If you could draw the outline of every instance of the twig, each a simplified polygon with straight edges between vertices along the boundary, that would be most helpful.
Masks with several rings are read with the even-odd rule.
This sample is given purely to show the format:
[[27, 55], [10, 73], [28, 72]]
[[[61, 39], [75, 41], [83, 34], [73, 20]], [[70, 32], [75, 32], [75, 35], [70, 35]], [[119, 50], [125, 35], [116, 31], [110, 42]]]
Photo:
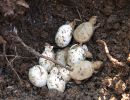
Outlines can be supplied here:
[[120, 62], [116, 59], [111, 56], [108, 49], [107, 44], [106, 45], [105, 41], [101, 40], [97, 40], [97, 42], [104, 45], [105, 52], [107, 56], [112, 63], [117, 65], [120, 66], [129, 66], [125, 64], [126, 63]]
[[[3, 47], [3, 54], [5, 58], [8, 63], [8, 66], [10, 66], [12, 70], [13, 70], [17, 77], [21, 85], [22, 85], [22, 81], [20, 77], [14, 68], [13, 65], [12, 65], [14, 61], [17, 57], [17, 55], [10, 61], [9, 60], [6, 55], [6, 51], [5, 47], [6, 49], [6, 44], [4, 42]], [[17, 54], [17, 52], [15, 53]], [[16, 49], [15, 48], [15, 50], [16, 50]]]
[[82, 18], [80, 13], [77, 7], [76, 6], [76, 10], [78, 14], [81, 21], [82, 21]]
[[47, 57], [43, 55], [36, 51], [34, 51], [36, 50], [32, 48], [25, 44], [22, 39], [18, 36], [17, 32], [13, 32], [15, 33], [12, 33], [11, 38], [17, 42], [21, 43], [25, 49], [37, 57], [41, 57], [50, 61], [51, 61], [56, 64], [61, 66], [61, 67], [65, 68], [70, 71], [72, 71], [72, 69], [63, 65], [55, 60], [49, 57]]
[[[28, 57], [24, 56], [26, 57], [20, 56], [18, 54], [17, 58], [23, 58], [28, 59], [32, 58], [33, 59], [38, 57]], [[0, 54], [0, 57], [6, 56], [7, 57], [15, 57], [17, 55], [6, 55]]]

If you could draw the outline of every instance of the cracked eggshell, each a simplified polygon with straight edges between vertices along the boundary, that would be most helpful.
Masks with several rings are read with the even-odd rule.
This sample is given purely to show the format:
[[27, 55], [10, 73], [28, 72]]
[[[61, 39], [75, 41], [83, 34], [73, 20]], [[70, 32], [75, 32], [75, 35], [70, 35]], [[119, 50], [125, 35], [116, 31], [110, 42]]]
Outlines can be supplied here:
[[60, 75], [58, 71], [57, 73], [58, 69], [55, 67], [54, 67], [48, 76], [47, 83], [48, 89], [53, 89], [57, 90], [61, 92], [64, 92], [66, 83], [63, 79], [61, 75]]
[[[43, 58], [39, 58], [39, 64], [42, 66], [49, 72], [54, 65], [55, 67], [55, 64], [51, 61], [47, 60]], [[46, 44], [44, 52], [41, 54], [44, 56], [49, 57], [53, 59], [55, 59], [55, 55], [53, 50], [53, 46], [51, 46], [48, 44]]]
[[72, 37], [73, 25], [72, 27], [73, 23], [72, 25], [73, 21], [72, 23], [63, 25], [59, 28], [57, 34], [56, 32], [55, 40], [56, 44], [60, 47], [66, 47], [70, 42]]
[[96, 22], [97, 16], [92, 16], [88, 22], [84, 22], [78, 26], [75, 30], [73, 34], [74, 39], [78, 42], [80, 43], [84, 43], [88, 41], [89, 41], [93, 34], [94, 29], [94, 25]]
[[67, 63], [69, 66], [73, 66], [74, 64], [79, 62], [85, 60], [85, 52], [88, 51], [87, 46], [83, 45], [84, 46], [78, 46], [80, 45], [76, 44], [72, 46], [71, 47], [68, 51], [67, 59]]
[[71, 77], [70, 76], [70, 71], [64, 68], [61, 68], [59, 72], [65, 82], [66, 82], [70, 81]]
[[78, 63], [73, 65], [72, 67], [73, 71], [70, 71], [70, 75], [72, 79], [79, 81], [84, 80], [92, 76], [92, 75], [94, 71], [93, 66], [92, 68], [92, 63], [89, 61], [81, 61]]
[[67, 58], [68, 48], [66, 48], [62, 50], [58, 50], [56, 54], [56, 60], [62, 64], [62, 65], [66, 66], [67, 60], [66, 62]]
[[37, 65], [33, 66], [33, 67], [29, 69], [29, 74], [28, 74], [30, 82], [35, 86], [37, 87], [41, 87], [46, 85], [47, 81], [48, 74], [46, 70], [41, 66], [40, 65]]

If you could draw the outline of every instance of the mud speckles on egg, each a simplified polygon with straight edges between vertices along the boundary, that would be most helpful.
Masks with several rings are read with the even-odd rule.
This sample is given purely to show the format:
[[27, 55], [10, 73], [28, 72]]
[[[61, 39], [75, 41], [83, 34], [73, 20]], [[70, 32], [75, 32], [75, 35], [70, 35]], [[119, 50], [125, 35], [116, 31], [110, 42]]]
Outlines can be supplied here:
[[72, 21], [71, 23], [63, 25], [59, 28], [57, 34], [56, 32], [55, 40], [56, 44], [60, 47], [66, 47], [70, 42], [72, 37], [72, 33], [74, 25]]
[[69, 50], [68, 49], [67, 63], [68, 65], [73, 66], [74, 64], [79, 62], [80, 61], [86, 60], [85, 59], [85, 52], [88, 51], [87, 46], [86, 45], [80, 46], [78, 44], [74, 44], [76, 45], [71, 46]]
[[58, 68], [54, 67], [51, 71], [49, 75], [48, 76], [47, 83], [48, 89], [55, 89], [61, 92], [64, 92], [66, 83], [63, 79], [61, 75], [60, 76]]
[[70, 74], [70, 71], [64, 68], [61, 68], [59, 72], [65, 82], [68, 82], [71, 78], [69, 74]]

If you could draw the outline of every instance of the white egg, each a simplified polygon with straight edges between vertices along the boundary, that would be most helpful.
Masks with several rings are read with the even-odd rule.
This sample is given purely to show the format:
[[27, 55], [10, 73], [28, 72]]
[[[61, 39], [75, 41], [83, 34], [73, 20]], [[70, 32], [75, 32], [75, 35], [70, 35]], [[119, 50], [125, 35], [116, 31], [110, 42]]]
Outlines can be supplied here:
[[[66, 48], [62, 50], [58, 50], [56, 56], [56, 60], [62, 64], [63, 65], [67, 67], [69, 67], [65, 65], [67, 65], [67, 58], [68, 48]], [[61, 67], [58, 65], [57, 64], [59, 71], [59, 73], [62, 77], [65, 82], [68, 82], [70, 79], [69, 70], [66, 69]]]
[[40, 65], [37, 65], [33, 66], [33, 67], [29, 69], [29, 74], [28, 74], [30, 82], [35, 86], [37, 87], [41, 87], [46, 85], [47, 81], [48, 74], [46, 70], [41, 66]]
[[85, 60], [86, 56], [85, 58], [85, 52], [88, 51], [87, 46], [83, 45], [84, 46], [81, 46], [77, 44], [76, 44], [72, 46], [71, 47], [68, 51], [67, 62], [68, 65], [73, 66], [74, 64], [79, 62]]
[[56, 60], [63, 65], [66, 66], [67, 60], [66, 62], [67, 58], [68, 48], [66, 48], [62, 50], [58, 50], [56, 54]]
[[55, 40], [56, 44], [60, 47], [65, 47], [70, 43], [72, 36], [73, 26], [72, 28], [72, 23], [68, 24], [63, 25], [59, 28], [57, 34], [56, 32]]
[[[43, 58], [39, 58], [39, 64], [42, 66], [49, 72], [51, 69], [55, 64], [51, 61], [47, 60]], [[55, 59], [55, 55], [53, 50], [53, 46], [50, 46], [49, 44], [45, 46], [45, 49], [43, 53], [41, 54], [44, 56], [49, 57], [53, 59]]]
[[70, 76], [70, 71], [64, 68], [61, 68], [59, 72], [59, 73], [62, 77], [65, 82], [66, 82], [70, 81], [71, 77]]
[[55, 66], [51, 71], [49, 75], [48, 76], [47, 83], [48, 89], [53, 89], [57, 90], [61, 92], [64, 92], [66, 83], [63, 79], [61, 75], [58, 73], [57, 74], [57, 70], [58, 70]]

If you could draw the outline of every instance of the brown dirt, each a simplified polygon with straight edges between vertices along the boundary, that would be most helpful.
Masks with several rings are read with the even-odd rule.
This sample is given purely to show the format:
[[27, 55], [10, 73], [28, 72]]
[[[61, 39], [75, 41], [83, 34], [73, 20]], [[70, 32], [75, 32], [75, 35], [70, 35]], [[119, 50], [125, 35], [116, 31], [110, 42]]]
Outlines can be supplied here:
[[[21, 100], [25, 99], [30, 100], [38, 100], [42, 99], [47, 100], [96, 100], [100, 97], [100, 100], [119, 100], [123, 98], [122, 100], [126, 100], [126, 97], [130, 98], [130, 78], [129, 74], [125, 74], [125, 68], [117, 68], [113, 67], [113, 65], [106, 56], [104, 50], [102, 46], [96, 43], [96, 40], [103, 39], [107, 44], [109, 49], [112, 56], [116, 58], [120, 61], [126, 62], [128, 55], [130, 52], [130, 0], [28, 0], [27, 2], [31, 8], [25, 10], [24, 8], [15, 10], [18, 7], [15, 7], [14, 15], [8, 16], [4, 16], [5, 11], [0, 10], [0, 33], [7, 42], [7, 46], [6, 48], [7, 54], [15, 54], [14, 49], [16, 45], [19, 56], [26, 56], [31, 57], [26, 59], [16, 59], [13, 64], [15, 69], [18, 73], [24, 84], [21, 86], [16, 76], [9, 66], [7, 66], [7, 61], [2, 57], [0, 57], [0, 99], [13, 100], [17, 99]], [[29, 68], [37, 63], [38, 59], [32, 58], [32, 55], [22, 47], [19, 43], [15, 43], [8, 38], [9, 31], [11, 31], [14, 26], [18, 28], [18, 33], [25, 43], [37, 50], [37, 51], [41, 52], [43, 51], [45, 42], [47, 42], [55, 46], [55, 50], [57, 47], [54, 41], [54, 37], [58, 27], [65, 23], [67, 21], [71, 21], [76, 18], [79, 19], [79, 14], [78, 16], [77, 8], [79, 10], [81, 17], [83, 21], [87, 21], [90, 17], [94, 15], [98, 16], [98, 21], [101, 25], [101, 27], [97, 29], [94, 33], [93, 37], [91, 39], [87, 44], [89, 49], [93, 54], [94, 57], [93, 60], [101, 60], [105, 63], [102, 68], [98, 73], [93, 75], [90, 79], [84, 81], [79, 85], [75, 84], [72, 80], [69, 84], [68, 82], [66, 89], [64, 93], [60, 93], [55, 90], [48, 91], [47, 87], [38, 88], [34, 86], [29, 82], [28, 77], [28, 72]], [[0, 54], [2, 54], [2, 44], [0, 44]], [[1, 3], [0, 8], [3, 6], [6, 7], [5, 5]], [[75, 43], [74, 39], [71, 43]], [[17, 13], [21, 11], [23, 13]]]

